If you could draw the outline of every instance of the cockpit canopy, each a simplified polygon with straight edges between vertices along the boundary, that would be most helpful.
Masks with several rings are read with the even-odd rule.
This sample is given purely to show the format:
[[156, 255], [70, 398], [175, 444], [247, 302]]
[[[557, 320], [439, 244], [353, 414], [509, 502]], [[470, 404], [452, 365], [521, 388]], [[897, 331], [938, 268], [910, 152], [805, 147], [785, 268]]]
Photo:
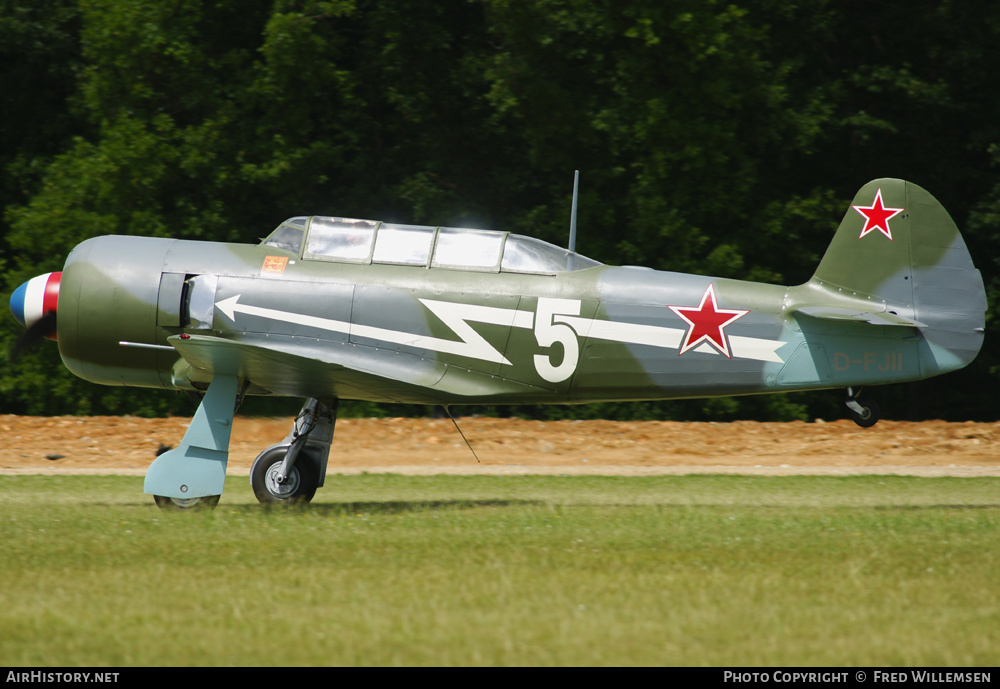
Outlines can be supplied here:
[[500, 231], [396, 224], [365, 220], [317, 216], [300, 216], [287, 219], [264, 240], [263, 244], [301, 255], [303, 259], [311, 260], [417, 266], [486, 272], [501, 272], [551, 274], [600, 266], [599, 262], [534, 238]]

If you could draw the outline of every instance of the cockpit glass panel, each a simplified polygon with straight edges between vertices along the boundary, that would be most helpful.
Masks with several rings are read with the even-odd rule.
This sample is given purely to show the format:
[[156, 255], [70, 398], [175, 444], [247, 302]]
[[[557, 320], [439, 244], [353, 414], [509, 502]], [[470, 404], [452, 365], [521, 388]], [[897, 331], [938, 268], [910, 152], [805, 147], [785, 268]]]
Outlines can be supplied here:
[[374, 221], [315, 216], [310, 223], [306, 248], [306, 254], [312, 258], [328, 258], [356, 262], [365, 262], [370, 259], [375, 230], [378, 223]]
[[501, 269], [505, 272], [534, 273], [554, 273], [585, 269], [601, 265], [599, 262], [535, 238], [511, 234], [505, 243]]
[[434, 234], [434, 227], [382, 223], [379, 228], [376, 237], [373, 258], [373, 262], [397, 264], [426, 266], [428, 261]]
[[296, 253], [300, 252], [306, 221], [309, 219], [305, 216], [291, 218], [285, 221], [277, 228], [264, 240], [263, 244]]
[[321, 216], [298, 216], [285, 221], [262, 243], [299, 254], [305, 236], [306, 244], [304, 258], [338, 260], [347, 262], [423, 266], [435, 267], [493, 272], [552, 274], [601, 266], [599, 262], [535, 238], [498, 231], [455, 228], [440, 228]]
[[432, 265], [436, 267], [467, 268], [482, 270], [497, 269], [504, 238], [507, 233], [496, 231], [473, 231], [454, 228], [440, 228]]

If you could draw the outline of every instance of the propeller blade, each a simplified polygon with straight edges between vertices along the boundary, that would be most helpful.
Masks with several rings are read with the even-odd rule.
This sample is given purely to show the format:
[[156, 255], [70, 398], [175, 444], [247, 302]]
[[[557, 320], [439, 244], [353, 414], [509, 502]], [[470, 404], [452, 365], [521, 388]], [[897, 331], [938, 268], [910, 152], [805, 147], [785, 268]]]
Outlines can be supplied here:
[[25, 351], [35, 346], [40, 342], [56, 331], [56, 320], [57, 316], [56, 311], [52, 310], [46, 312], [36, 321], [30, 325], [15, 343], [10, 353], [10, 359], [15, 360]]

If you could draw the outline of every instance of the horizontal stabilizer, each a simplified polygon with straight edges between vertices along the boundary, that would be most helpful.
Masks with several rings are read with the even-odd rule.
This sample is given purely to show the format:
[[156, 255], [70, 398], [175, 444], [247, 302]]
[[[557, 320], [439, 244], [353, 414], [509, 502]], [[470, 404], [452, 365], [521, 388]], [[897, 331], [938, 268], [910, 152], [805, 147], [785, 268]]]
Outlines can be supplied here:
[[856, 321], [865, 322], [875, 325], [923, 328], [929, 327], [924, 323], [889, 312], [872, 312], [846, 308], [827, 306], [806, 306], [795, 309], [795, 312], [820, 319]]

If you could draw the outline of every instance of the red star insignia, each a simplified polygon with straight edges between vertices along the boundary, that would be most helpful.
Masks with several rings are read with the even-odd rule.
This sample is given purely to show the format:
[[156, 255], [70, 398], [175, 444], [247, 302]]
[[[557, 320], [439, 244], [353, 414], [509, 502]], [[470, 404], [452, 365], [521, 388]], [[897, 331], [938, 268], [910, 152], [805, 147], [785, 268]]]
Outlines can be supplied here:
[[875, 198], [871, 206], [867, 207], [854, 205], [853, 208], [865, 217], [865, 224], [858, 239], [877, 229], [892, 241], [892, 237], [888, 222], [891, 218], [905, 210], [902, 208], [888, 208], [884, 207], [881, 194], [881, 189], [879, 188], [876, 193]]
[[727, 339], [724, 332], [725, 327], [750, 312], [749, 310], [727, 309], [719, 309], [714, 291], [714, 285], [710, 283], [698, 307], [667, 306], [690, 325], [679, 351], [678, 356], [682, 355], [703, 342], [709, 342], [725, 356], [732, 358]]

